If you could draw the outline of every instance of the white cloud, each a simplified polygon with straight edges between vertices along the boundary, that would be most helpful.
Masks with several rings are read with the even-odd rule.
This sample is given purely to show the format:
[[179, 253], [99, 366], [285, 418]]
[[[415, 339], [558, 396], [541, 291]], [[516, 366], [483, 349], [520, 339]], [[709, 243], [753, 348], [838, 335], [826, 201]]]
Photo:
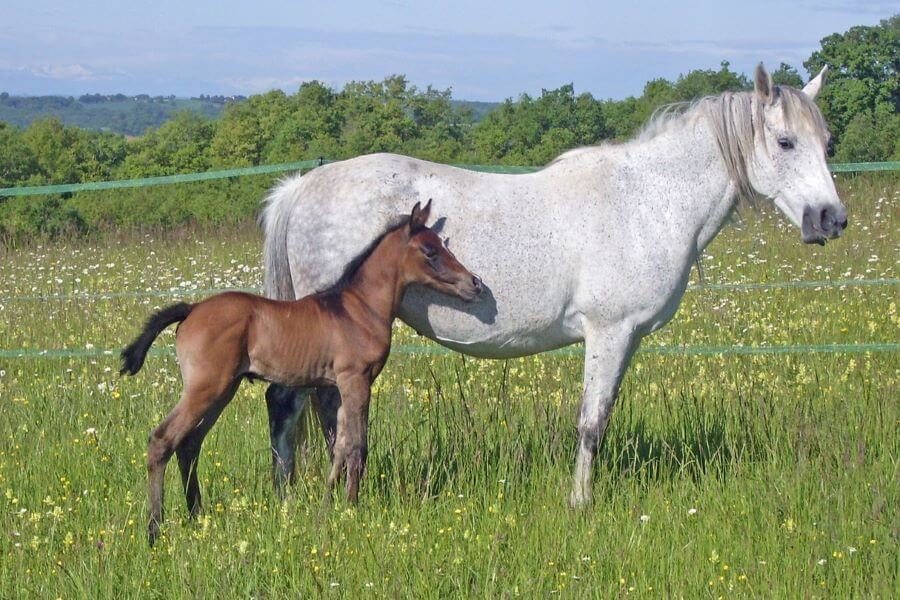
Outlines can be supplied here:
[[79, 64], [72, 64], [68, 65], [42, 65], [29, 67], [27, 72], [36, 77], [54, 79], [89, 81], [100, 79], [91, 69]]

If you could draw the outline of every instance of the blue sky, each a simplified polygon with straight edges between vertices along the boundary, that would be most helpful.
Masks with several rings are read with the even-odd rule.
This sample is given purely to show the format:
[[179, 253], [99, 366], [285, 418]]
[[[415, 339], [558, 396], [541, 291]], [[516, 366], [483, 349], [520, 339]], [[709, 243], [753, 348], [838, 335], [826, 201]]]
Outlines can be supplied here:
[[756, 0], [705, 2], [695, 1], [627, 0], [596, 2], [553, 0], [418, 2], [406, 0], [288, 2], [219, 0], [215, 2], [156, 0], [52, 2], [44, 0], [4, 1], [0, 31], [0, 90], [16, 94], [146, 93], [185, 96], [203, 93], [248, 94], [279, 88], [291, 92], [303, 81], [317, 79], [338, 87], [349, 80], [378, 79], [393, 73], [405, 73], [413, 84], [453, 88], [454, 98], [493, 101], [574, 83], [577, 91], [588, 91], [601, 98], [619, 98], [639, 93], [647, 79], [675, 76], [694, 68], [716, 68], [722, 59], [748, 74], [759, 60], [774, 68], [783, 60], [799, 68], [823, 36], [860, 24], [871, 24], [900, 11], [900, 1], [838, 0]]

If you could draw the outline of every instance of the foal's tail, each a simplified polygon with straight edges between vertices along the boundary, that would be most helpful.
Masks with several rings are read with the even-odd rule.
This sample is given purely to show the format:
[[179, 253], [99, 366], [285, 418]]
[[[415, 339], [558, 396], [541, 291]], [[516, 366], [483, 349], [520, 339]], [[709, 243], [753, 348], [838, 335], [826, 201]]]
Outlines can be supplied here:
[[194, 305], [186, 303], [177, 303], [160, 310], [152, 315], [147, 321], [140, 335], [122, 351], [121, 356], [123, 364], [119, 374], [126, 374], [135, 375], [142, 367], [147, 353], [152, 343], [163, 330], [171, 324], [185, 320], [193, 309]]

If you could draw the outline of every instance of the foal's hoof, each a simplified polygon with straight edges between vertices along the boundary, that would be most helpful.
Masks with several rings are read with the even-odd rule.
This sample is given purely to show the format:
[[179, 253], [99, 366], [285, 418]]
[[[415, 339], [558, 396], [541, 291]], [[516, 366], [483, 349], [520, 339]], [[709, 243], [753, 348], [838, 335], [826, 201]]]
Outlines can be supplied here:
[[151, 548], [153, 547], [160, 536], [160, 528], [159, 523], [155, 520], [150, 520], [148, 527], [148, 543]]

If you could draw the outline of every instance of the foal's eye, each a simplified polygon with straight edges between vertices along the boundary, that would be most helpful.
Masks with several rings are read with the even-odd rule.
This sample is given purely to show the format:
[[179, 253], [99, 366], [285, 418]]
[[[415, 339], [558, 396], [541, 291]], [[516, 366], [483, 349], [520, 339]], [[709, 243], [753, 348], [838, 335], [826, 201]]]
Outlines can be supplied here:
[[429, 247], [423, 247], [422, 250], [424, 254], [427, 259], [432, 260], [437, 257], [438, 253], [436, 249]]
[[778, 139], [778, 144], [782, 150], [789, 150], [794, 148], [794, 142], [790, 139], [786, 137], [782, 137]]

